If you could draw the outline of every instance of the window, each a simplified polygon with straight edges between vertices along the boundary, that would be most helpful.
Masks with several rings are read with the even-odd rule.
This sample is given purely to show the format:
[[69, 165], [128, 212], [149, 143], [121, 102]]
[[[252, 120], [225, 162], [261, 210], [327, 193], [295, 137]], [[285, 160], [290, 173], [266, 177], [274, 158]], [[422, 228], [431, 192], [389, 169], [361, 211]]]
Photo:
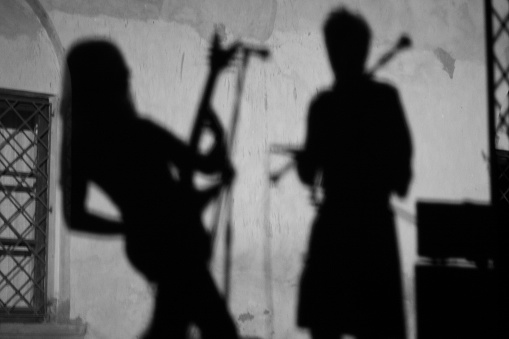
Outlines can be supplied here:
[[0, 89], [0, 319], [21, 320], [42, 320], [46, 315], [47, 301], [48, 225], [49, 211], [49, 178], [51, 127], [51, 96]]

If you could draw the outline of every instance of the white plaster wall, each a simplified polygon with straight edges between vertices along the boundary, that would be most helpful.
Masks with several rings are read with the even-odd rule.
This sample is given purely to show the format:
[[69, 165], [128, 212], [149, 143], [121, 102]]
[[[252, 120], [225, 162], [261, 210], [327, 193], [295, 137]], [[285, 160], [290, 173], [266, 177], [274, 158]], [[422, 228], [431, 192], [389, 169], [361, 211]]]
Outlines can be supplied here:
[[[154, 119], [183, 138], [187, 138], [207, 70], [206, 60], [208, 41], [215, 23], [224, 23], [227, 42], [242, 38], [267, 45], [272, 50], [272, 57], [266, 64], [254, 59], [249, 66], [234, 161], [238, 173], [234, 194], [234, 231], [231, 310], [243, 335], [267, 338], [307, 338], [307, 333], [295, 327], [296, 293], [313, 212], [308, 202], [308, 194], [292, 172], [276, 187], [270, 188], [267, 181], [268, 170], [279, 168], [287, 159], [267, 155], [270, 145], [276, 143], [300, 144], [303, 139], [308, 104], [318, 90], [330, 83], [331, 79], [321, 37], [321, 25], [330, 9], [337, 4], [345, 3], [365, 16], [374, 33], [371, 65], [404, 31], [412, 37], [415, 47], [399, 57], [378, 74], [399, 88], [410, 125], [414, 147], [414, 180], [408, 198], [394, 201], [398, 209], [414, 215], [416, 200], [429, 198], [438, 199], [487, 201], [489, 196], [488, 169], [482, 153], [487, 154], [486, 97], [482, 2], [463, 0], [445, 2], [412, 0], [370, 1], [257, 1], [253, 0], [175, 1], [81, 1], [43, 0], [45, 5], [65, 49], [78, 39], [93, 36], [109, 37], [120, 47], [132, 71], [132, 90], [138, 111]], [[107, 239], [73, 234], [71, 238], [71, 318], [79, 317], [89, 324], [88, 338], [135, 338], [148, 323], [153, 305], [151, 289], [132, 268], [123, 254], [123, 240], [119, 238]], [[48, 40], [41, 32], [29, 39], [23, 33], [11, 35], [0, 30], [0, 86], [57, 93], [60, 82]], [[397, 220], [404, 265], [404, 276], [411, 334], [415, 327], [413, 321], [413, 266], [415, 262], [415, 225], [401, 213]], [[235, 72], [230, 72], [219, 81], [214, 103], [224, 123], [228, 124], [235, 91]], [[220, 240], [213, 268], [219, 284], [222, 280], [222, 244]], [[99, 192], [93, 190], [90, 201], [92, 207], [112, 212]]]

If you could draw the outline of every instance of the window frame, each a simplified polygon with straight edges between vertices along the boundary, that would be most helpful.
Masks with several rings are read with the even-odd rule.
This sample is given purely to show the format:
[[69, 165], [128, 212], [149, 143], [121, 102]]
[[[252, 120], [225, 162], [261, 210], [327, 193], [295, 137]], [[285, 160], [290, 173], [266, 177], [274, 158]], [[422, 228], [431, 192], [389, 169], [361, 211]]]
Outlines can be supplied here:
[[[53, 211], [53, 204], [55, 200], [55, 156], [53, 151], [56, 140], [54, 112], [56, 105], [55, 96], [48, 94], [0, 88], [0, 96], [2, 101], [9, 101], [33, 106], [33, 112], [26, 113], [31, 117], [20, 124], [19, 130], [29, 126], [30, 120], [34, 118], [33, 124], [34, 140], [30, 142], [30, 147], [35, 144], [35, 164], [30, 174], [24, 173], [17, 175], [16, 170], [0, 172], [2, 176], [6, 174], [14, 178], [17, 183], [16, 187], [21, 187], [16, 176], [20, 177], [24, 175], [31, 176], [34, 180], [30, 197], [35, 203], [33, 223], [39, 226], [30, 225], [34, 230], [34, 240], [28, 241], [22, 237], [10, 242], [20, 247], [26, 246], [25, 255], [33, 256], [34, 263], [33, 272], [29, 272], [36, 284], [29, 288], [33, 294], [30, 303], [30, 307], [14, 307], [0, 304], [0, 319], [4, 322], [37, 322], [50, 319], [53, 294], [48, 292], [54, 290], [56, 266], [54, 261], [55, 257], [55, 217]], [[5, 243], [0, 246], [1, 254], [8, 256], [12, 252], [12, 248], [6, 251]], [[15, 286], [2, 274], [0, 279], [13, 287]], [[24, 120], [23, 113], [14, 112], [17, 117]], [[5, 116], [9, 110], [0, 113], [0, 117]], [[32, 244], [34, 249], [27, 248]], [[12, 193], [18, 188], [13, 188]], [[22, 178], [21, 183], [25, 182]]]

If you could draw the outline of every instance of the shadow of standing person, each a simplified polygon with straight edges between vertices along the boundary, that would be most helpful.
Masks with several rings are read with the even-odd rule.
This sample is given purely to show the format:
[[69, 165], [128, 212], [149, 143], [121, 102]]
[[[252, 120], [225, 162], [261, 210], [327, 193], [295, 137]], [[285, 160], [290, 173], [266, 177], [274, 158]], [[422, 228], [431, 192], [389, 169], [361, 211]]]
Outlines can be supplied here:
[[[196, 171], [219, 174], [223, 182], [231, 180], [234, 173], [226, 156], [222, 127], [212, 111], [205, 113], [202, 125], [214, 137], [214, 144], [208, 153], [202, 155], [167, 131], [149, 120], [138, 117], [131, 102], [129, 92], [129, 71], [119, 50], [109, 41], [92, 40], [75, 43], [68, 54], [67, 60], [72, 92], [72, 116], [66, 116], [63, 147], [62, 177], [64, 189], [64, 213], [67, 224], [72, 230], [104, 235], [124, 235], [126, 254], [131, 263], [149, 281], [157, 285], [156, 305], [152, 325], [143, 338], [185, 338], [191, 324], [199, 329], [202, 338], [237, 338], [237, 330], [206, 266], [210, 257], [210, 241], [201, 221], [201, 210], [196, 208], [197, 194], [179, 183], [171, 168], [184, 175], [183, 171]], [[87, 210], [86, 203], [87, 186], [92, 183], [101, 188], [117, 206], [121, 217], [117, 222]], [[211, 51], [212, 73], [217, 76], [228, 64], [234, 53], [234, 49], [224, 50], [214, 45]], [[221, 186], [221, 182], [206, 193], [212, 196]]]
[[397, 239], [393, 215], [389, 203], [390, 195], [405, 196], [411, 179], [411, 138], [397, 90], [389, 85], [376, 82], [364, 69], [370, 41], [370, 29], [362, 18], [342, 8], [331, 13], [324, 26], [325, 41], [335, 81], [331, 88], [318, 94], [310, 104], [305, 147], [296, 157], [298, 173], [302, 182], [313, 187], [319, 174], [324, 195], [311, 231], [307, 258], [301, 279], [298, 310], [298, 326], [309, 328], [314, 339], [338, 338], [343, 334], [353, 335], [357, 338], [405, 338], [406, 332], [402, 295], [401, 271]]

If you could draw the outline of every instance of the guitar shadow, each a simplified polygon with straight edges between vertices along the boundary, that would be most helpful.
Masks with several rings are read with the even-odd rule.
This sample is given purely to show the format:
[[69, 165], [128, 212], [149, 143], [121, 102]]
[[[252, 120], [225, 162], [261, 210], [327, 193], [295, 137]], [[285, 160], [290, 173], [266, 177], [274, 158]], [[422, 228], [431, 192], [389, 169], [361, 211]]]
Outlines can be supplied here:
[[[65, 220], [70, 230], [100, 235], [120, 235], [124, 237], [126, 255], [133, 266], [150, 282], [157, 286], [155, 311], [151, 325], [144, 338], [158, 338], [162, 337], [185, 338], [191, 325], [196, 326], [203, 337], [237, 338], [237, 331], [223, 299], [215, 285], [207, 266], [210, 258], [210, 240], [201, 222], [201, 212], [195, 204], [196, 196], [192, 189], [180, 184], [177, 176], [170, 171], [169, 167], [181, 171], [178, 175], [185, 175], [182, 171], [221, 172], [224, 168], [224, 161], [217, 150], [203, 155], [191, 149], [174, 135], [151, 121], [137, 116], [129, 94], [129, 71], [120, 52], [112, 42], [98, 40], [85, 40], [74, 43], [67, 56], [68, 71], [65, 78], [72, 91], [72, 103], [68, 92], [64, 92], [62, 115], [64, 128], [61, 166]], [[96, 185], [108, 195], [119, 210], [120, 220], [111, 220], [89, 211], [85, 206], [87, 187], [90, 183]]]

